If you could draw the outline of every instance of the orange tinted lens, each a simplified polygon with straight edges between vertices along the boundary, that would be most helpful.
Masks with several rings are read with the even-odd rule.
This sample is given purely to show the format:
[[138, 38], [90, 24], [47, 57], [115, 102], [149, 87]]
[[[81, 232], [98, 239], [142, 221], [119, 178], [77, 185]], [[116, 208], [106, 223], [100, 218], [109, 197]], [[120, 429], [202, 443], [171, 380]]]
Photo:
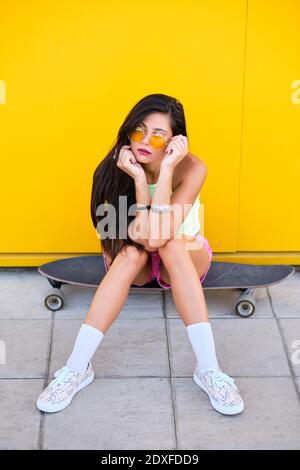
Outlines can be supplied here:
[[142, 130], [136, 130], [138, 129], [134, 130], [129, 134], [130, 139], [135, 142], [139, 142], [143, 139], [144, 133]]
[[152, 135], [149, 140], [150, 145], [155, 148], [158, 149], [159, 149], [163, 148], [166, 144], [166, 140], [164, 137], [157, 135]]

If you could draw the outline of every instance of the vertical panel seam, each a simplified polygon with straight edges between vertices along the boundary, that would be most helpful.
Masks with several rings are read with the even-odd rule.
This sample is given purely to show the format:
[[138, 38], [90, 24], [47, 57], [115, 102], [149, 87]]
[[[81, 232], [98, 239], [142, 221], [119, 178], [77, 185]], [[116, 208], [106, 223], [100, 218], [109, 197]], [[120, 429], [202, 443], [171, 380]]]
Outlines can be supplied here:
[[238, 193], [237, 216], [237, 228], [235, 245], [236, 247], [236, 252], [240, 250], [238, 248], [239, 238], [239, 229], [240, 215], [241, 193], [241, 179], [242, 157], [243, 140], [244, 126], [244, 119], [245, 97], [245, 86], [246, 64], [247, 37], [248, 23], [248, 0], [246, 0], [245, 26], [244, 50], [243, 65], [242, 89], [242, 95], [241, 116], [240, 139], [240, 148], [238, 178], [239, 176], [238, 189]]

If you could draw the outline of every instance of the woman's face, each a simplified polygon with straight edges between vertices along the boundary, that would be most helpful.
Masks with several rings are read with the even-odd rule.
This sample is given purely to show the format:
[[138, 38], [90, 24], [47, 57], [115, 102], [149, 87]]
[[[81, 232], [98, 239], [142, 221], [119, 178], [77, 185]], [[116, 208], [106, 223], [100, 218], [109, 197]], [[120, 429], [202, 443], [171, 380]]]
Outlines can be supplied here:
[[[143, 119], [138, 125], [144, 129], [144, 134], [143, 139], [139, 142], [134, 142], [130, 141], [131, 149], [138, 162], [143, 163], [148, 163], [163, 159], [169, 140], [172, 136], [172, 131], [170, 123], [170, 116], [167, 114], [159, 112], [154, 112], [156, 113], [152, 113]], [[149, 141], [151, 134], [155, 135], [159, 135], [165, 137], [167, 141], [165, 146], [161, 149], [157, 149], [152, 146]], [[148, 154], [143, 154], [138, 151], [138, 149], [144, 149], [152, 153]]]

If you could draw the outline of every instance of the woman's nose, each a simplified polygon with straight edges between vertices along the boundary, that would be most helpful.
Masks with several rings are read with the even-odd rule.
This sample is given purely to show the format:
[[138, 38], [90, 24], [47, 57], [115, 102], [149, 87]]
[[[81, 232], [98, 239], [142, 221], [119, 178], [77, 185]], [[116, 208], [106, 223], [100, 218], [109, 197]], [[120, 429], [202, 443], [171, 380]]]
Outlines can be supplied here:
[[146, 134], [144, 134], [142, 141], [143, 144], [148, 144], [149, 146], [149, 142], [150, 134], [149, 136]]

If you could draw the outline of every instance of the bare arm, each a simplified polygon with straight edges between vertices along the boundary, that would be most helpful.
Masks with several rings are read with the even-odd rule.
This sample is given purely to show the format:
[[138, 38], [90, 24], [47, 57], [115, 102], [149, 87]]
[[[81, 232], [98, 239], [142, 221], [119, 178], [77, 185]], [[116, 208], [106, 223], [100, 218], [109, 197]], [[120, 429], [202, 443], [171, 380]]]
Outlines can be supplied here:
[[[154, 249], [149, 245], [148, 240], [148, 230], [149, 226], [148, 222], [149, 216], [149, 210], [137, 210], [135, 219], [131, 221], [128, 227], [128, 234], [129, 238], [139, 244], [143, 245], [147, 251], [153, 251]], [[146, 177], [145, 176], [135, 179], [136, 203], [142, 205], [150, 205], [151, 199], [147, 183]]]
[[172, 211], [169, 213], [157, 213], [150, 210], [149, 217], [149, 245], [154, 248], [162, 247], [169, 239], [173, 238], [181, 225], [187, 216], [206, 179], [207, 170], [206, 165], [201, 160], [195, 159], [182, 179], [182, 180], [172, 195], [170, 195], [173, 172], [162, 168], [153, 198], [151, 203], [160, 204], [164, 203], [172, 205]]
[[[170, 217], [170, 213], [161, 213], [153, 212], [151, 209], [149, 212], [149, 245], [154, 248], [157, 248], [163, 245], [166, 241], [162, 241], [163, 236], [162, 229], [163, 226], [166, 227], [166, 222]], [[152, 199], [152, 204], [171, 204], [171, 192], [172, 186], [173, 170], [161, 168], [159, 177], [156, 185], [155, 192]]]

